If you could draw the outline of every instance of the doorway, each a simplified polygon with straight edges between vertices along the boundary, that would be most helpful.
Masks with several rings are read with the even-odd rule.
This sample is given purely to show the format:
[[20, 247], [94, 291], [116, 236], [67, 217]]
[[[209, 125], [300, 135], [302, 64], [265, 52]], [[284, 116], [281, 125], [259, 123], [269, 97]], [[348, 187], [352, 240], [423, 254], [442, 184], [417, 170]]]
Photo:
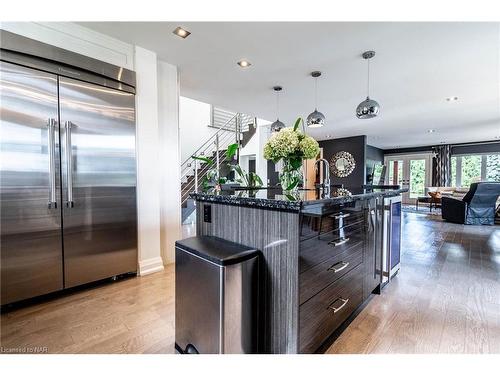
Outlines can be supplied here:
[[422, 153], [420, 154], [415, 154], [388, 156], [385, 157], [386, 173], [386, 180], [388, 184], [398, 185], [410, 188], [407, 193], [402, 194], [402, 198], [403, 204], [414, 204], [417, 198], [425, 195], [425, 188], [431, 185], [432, 153]]

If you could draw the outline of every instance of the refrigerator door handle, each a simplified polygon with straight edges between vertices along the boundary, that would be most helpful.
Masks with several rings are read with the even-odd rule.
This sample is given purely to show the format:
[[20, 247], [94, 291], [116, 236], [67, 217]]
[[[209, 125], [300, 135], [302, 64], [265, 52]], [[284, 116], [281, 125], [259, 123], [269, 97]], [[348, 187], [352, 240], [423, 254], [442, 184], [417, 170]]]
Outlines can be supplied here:
[[73, 125], [70, 121], [66, 121], [65, 124], [66, 133], [65, 131], [66, 141], [66, 152], [67, 174], [67, 199], [66, 206], [71, 209], [74, 205], [73, 196], [73, 179], [72, 170], [73, 172], [72, 163], [72, 152], [71, 133], [71, 129]]
[[48, 149], [49, 171], [49, 194], [48, 209], [57, 208], [56, 191], [55, 151], [55, 141], [54, 137], [56, 120], [50, 117], [47, 121], [47, 125], [48, 133], [47, 131], [48, 139]]

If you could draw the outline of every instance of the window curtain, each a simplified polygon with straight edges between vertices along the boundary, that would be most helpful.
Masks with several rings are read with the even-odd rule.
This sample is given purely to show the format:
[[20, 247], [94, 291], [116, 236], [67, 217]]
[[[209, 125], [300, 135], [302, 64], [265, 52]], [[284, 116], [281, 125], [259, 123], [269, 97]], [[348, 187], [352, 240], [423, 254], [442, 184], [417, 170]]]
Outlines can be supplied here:
[[442, 146], [436, 146], [436, 165], [434, 183], [435, 186], [451, 186], [451, 145], [444, 145]]

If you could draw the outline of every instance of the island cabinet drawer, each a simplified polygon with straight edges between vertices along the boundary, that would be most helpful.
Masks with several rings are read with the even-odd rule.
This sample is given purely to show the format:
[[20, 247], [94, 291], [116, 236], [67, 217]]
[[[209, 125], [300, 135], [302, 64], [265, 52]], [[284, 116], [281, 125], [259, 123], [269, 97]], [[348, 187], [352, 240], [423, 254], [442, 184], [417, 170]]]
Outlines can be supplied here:
[[334, 254], [333, 256], [300, 274], [299, 275], [299, 305], [304, 303], [329, 285], [343, 276], [353, 269], [363, 261], [363, 243], [358, 241], [357, 245], [353, 246], [346, 251]]
[[304, 304], [299, 307], [299, 349], [300, 353], [314, 353], [321, 345], [349, 316], [363, 302], [363, 281], [362, 264], [358, 266], [319, 293]]
[[299, 273], [303, 273], [319, 264], [332, 259], [332, 257], [339, 256], [344, 253], [356, 251], [359, 246], [364, 242], [364, 230], [357, 230], [359, 231], [346, 233], [344, 237], [340, 238], [337, 233], [331, 233], [323, 235], [319, 238], [316, 236], [307, 240], [300, 242], [299, 247]]

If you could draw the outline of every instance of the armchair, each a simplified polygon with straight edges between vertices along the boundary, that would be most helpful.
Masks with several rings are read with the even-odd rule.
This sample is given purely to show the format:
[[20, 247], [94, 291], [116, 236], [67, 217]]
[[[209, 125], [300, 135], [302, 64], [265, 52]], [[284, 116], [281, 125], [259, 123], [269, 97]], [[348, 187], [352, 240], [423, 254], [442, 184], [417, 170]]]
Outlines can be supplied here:
[[448, 221], [463, 224], [480, 224], [493, 225], [494, 223], [496, 201], [500, 194], [500, 183], [492, 182], [484, 182], [480, 183], [473, 183], [464, 198], [460, 200], [448, 197], [442, 197], [442, 218]]

